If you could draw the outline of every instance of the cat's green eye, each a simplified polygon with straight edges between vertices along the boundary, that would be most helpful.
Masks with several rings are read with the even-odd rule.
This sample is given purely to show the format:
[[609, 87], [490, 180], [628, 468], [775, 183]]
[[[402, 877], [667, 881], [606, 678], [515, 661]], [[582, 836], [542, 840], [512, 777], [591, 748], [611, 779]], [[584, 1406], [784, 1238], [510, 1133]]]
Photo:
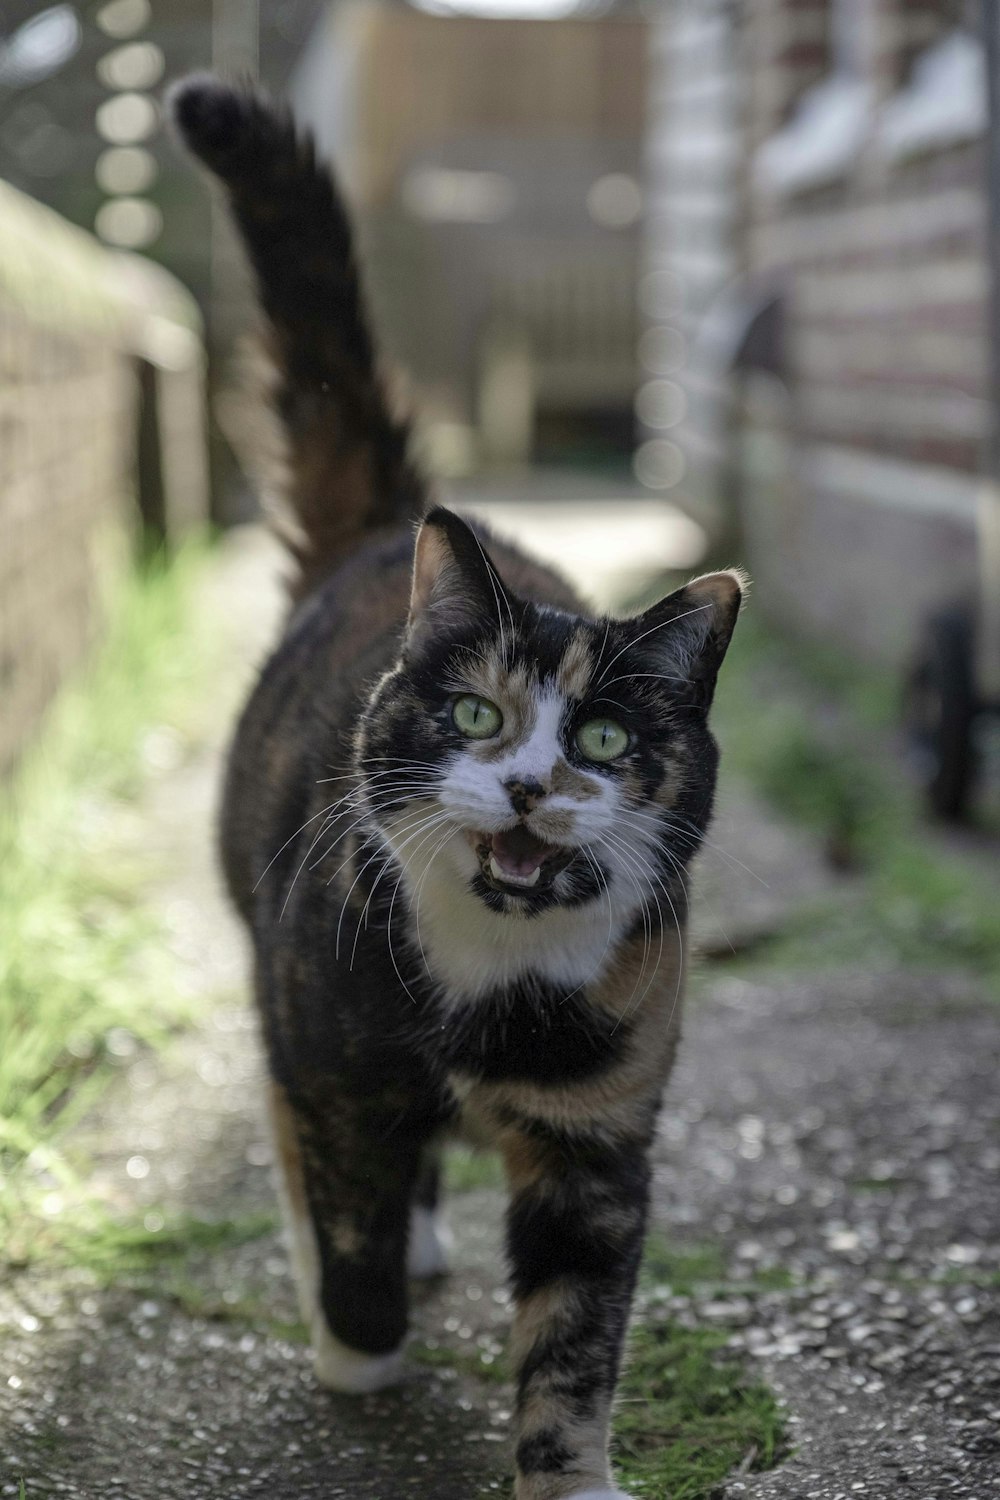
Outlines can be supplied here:
[[596, 718], [583, 724], [576, 733], [576, 743], [579, 750], [586, 759], [597, 762], [605, 762], [613, 760], [622, 755], [629, 745], [629, 735], [621, 725], [611, 719]]
[[470, 738], [479, 739], [491, 738], [499, 732], [503, 722], [503, 717], [499, 709], [491, 701], [474, 694], [459, 696], [454, 702], [452, 712], [453, 722], [460, 732]]

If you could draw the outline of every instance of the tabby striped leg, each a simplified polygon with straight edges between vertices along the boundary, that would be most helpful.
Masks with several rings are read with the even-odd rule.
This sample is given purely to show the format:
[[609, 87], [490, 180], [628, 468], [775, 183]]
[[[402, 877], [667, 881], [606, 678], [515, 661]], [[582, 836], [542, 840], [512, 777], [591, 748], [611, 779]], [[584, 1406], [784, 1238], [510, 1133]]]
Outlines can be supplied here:
[[607, 1454], [609, 1418], [641, 1251], [648, 1196], [649, 1170], [643, 1141], [611, 1145], [592, 1137], [558, 1137], [546, 1130], [546, 1139], [524, 1135], [508, 1143], [505, 1152], [512, 1191], [508, 1222], [508, 1247], [516, 1309], [512, 1346], [517, 1385], [516, 1500], [609, 1500], [622, 1493], [613, 1488]]

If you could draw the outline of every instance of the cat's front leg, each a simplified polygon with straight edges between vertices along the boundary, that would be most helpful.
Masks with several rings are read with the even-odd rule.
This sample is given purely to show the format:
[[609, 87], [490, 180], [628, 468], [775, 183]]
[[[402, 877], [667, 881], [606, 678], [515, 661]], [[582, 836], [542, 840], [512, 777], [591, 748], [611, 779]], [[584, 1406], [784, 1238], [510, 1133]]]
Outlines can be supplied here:
[[410, 1131], [403, 1129], [398, 1099], [382, 1109], [376, 1102], [349, 1095], [341, 1078], [317, 1079], [294, 1092], [272, 1084], [271, 1107], [290, 1244], [302, 1312], [310, 1332], [317, 1376], [327, 1388], [359, 1395], [394, 1383], [402, 1377], [402, 1347], [407, 1325], [407, 1247], [411, 1206], [418, 1177], [421, 1144], [412, 1121]]
[[506, 1139], [504, 1152], [512, 1194], [508, 1217], [508, 1248], [516, 1310], [511, 1346], [517, 1387], [516, 1438], [516, 1500], [612, 1500], [623, 1493], [613, 1486], [607, 1452], [610, 1414], [641, 1251], [647, 1209], [649, 1174], [645, 1140], [610, 1141], [596, 1133], [562, 1135], [545, 1128]]

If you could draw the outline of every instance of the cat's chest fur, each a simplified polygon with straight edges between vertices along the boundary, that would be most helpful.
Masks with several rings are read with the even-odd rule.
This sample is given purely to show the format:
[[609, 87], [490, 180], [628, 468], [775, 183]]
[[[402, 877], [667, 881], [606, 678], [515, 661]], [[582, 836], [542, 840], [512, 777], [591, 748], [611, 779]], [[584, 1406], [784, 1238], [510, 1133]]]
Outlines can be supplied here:
[[627, 1093], [638, 1042], [643, 1058], [639, 1071], [661, 1054], [671, 1032], [682, 983], [682, 913], [674, 934], [652, 934], [630, 904], [609, 891], [600, 910], [556, 908], [533, 919], [493, 912], [434, 866], [406, 875], [406, 940], [439, 1016], [435, 1045], [457, 1103], [470, 1117], [495, 1108], [500, 1098], [534, 1091], [533, 1112], [562, 1114], [568, 1105], [561, 1094], [593, 1087], [619, 1100]]
[[408, 940], [415, 946], [431, 980], [449, 1009], [461, 1009], [499, 991], [532, 982], [557, 987], [564, 995], [597, 980], [614, 961], [614, 949], [632, 914], [617, 901], [606, 900], [596, 914], [592, 907], [556, 907], [534, 918], [495, 912], [450, 877], [450, 871], [430, 865], [406, 875]]

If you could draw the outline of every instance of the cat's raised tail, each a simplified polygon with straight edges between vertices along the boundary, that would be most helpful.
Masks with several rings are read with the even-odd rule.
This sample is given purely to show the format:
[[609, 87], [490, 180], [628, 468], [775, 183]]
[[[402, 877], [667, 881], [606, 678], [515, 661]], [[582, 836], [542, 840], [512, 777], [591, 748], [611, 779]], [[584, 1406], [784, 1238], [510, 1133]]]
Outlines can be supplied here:
[[317, 159], [311, 139], [297, 130], [290, 116], [253, 89], [232, 87], [212, 75], [196, 74], [177, 82], [167, 96], [171, 114], [184, 143], [227, 187], [230, 205], [256, 274], [260, 299], [271, 328], [271, 351], [279, 378], [275, 404], [287, 438], [286, 499], [296, 525], [291, 544], [302, 570], [294, 592], [300, 597], [321, 580], [362, 532], [419, 515], [426, 508], [426, 488], [409, 455], [409, 424], [391, 412], [379, 370], [354, 254], [351, 223], [332, 176]]

